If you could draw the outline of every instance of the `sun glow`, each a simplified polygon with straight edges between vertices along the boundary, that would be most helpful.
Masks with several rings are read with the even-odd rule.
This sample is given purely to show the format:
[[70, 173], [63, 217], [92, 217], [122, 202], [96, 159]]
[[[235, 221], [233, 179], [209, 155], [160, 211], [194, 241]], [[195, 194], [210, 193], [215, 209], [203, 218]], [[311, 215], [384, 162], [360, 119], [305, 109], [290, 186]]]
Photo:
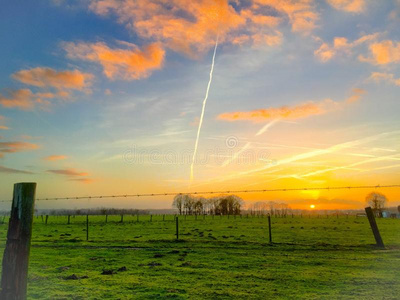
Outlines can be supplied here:
[[313, 204], [311, 204], [310, 207], [310, 209], [315, 209], [315, 205]]

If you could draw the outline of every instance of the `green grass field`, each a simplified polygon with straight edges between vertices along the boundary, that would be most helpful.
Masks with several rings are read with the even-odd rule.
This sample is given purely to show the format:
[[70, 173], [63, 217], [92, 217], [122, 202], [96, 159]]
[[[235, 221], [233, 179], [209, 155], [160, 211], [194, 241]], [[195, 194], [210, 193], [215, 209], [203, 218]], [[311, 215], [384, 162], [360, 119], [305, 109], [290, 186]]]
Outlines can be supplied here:
[[[267, 299], [271, 298], [292, 299], [399, 299], [400, 291], [400, 219], [381, 219], [377, 220], [386, 248], [380, 251], [374, 247], [374, 240], [367, 218], [345, 217], [302, 217], [272, 218], [273, 245], [268, 243], [268, 218], [210, 217], [189, 217], [185, 220], [180, 216], [180, 241], [175, 241], [175, 223], [172, 216], [166, 216], [165, 222], [158, 216], [141, 216], [138, 223], [135, 216], [125, 216], [121, 225], [119, 216], [109, 216], [107, 225], [103, 216], [90, 216], [89, 241], [86, 241], [86, 216], [71, 218], [71, 224], [67, 226], [67, 217], [50, 216], [47, 225], [43, 223], [41, 218], [35, 218], [30, 259], [28, 290], [28, 299], [233, 299]], [[0, 226], [0, 252], [4, 250], [7, 225]], [[112, 275], [103, 275], [103, 270], [113, 271]], [[78, 279], [66, 279], [74, 274]]]

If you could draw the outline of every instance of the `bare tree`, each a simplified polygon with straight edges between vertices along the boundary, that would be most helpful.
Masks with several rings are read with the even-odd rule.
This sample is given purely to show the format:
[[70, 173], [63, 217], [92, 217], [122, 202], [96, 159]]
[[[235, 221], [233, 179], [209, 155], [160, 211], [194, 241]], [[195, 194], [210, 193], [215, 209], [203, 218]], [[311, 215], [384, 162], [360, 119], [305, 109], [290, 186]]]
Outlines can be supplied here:
[[172, 206], [178, 209], [180, 215], [182, 214], [184, 198], [184, 195], [180, 194], [179, 194], [175, 196], [173, 202]]
[[366, 201], [371, 207], [374, 212], [380, 217], [382, 216], [382, 211], [384, 207], [387, 200], [386, 196], [382, 194], [374, 192], [372, 192], [366, 196]]

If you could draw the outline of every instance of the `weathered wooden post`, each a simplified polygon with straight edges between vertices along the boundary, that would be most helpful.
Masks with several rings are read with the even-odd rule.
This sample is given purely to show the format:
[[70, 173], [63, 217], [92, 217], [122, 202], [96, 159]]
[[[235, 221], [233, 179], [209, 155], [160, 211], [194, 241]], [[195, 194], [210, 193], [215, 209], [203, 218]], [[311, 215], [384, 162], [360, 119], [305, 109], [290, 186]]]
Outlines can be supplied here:
[[68, 215], [68, 219], [67, 223], [69, 226], [70, 222], [70, 215]]
[[271, 222], [271, 217], [272, 216], [268, 215], [268, 219], [269, 235], [269, 243], [272, 243], [272, 237]]
[[125, 215], [121, 214], [121, 218], [120, 223], [123, 223], [123, 220], [124, 216]]
[[106, 214], [105, 217], [105, 223], [109, 222], [108, 221], [108, 214]]
[[365, 209], [370, 225], [376, 241], [377, 246], [380, 248], [384, 248], [384, 244], [379, 231], [373, 212], [371, 207], [370, 207], [365, 208]]
[[18, 183], [14, 185], [13, 199], [6, 244], [3, 257], [2, 266], [2, 273], [0, 299], [7, 300], [22, 300], [26, 299], [27, 291], [27, 280], [29, 259], [32, 231], [36, 184], [37, 183]]
[[48, 220], [49, 216], [47, 215], [46, 214], [45, 222], [46, 226], [48, 224]]
[[86, 239], [88, 242], [89, 238], [89, 215], [86, 215]]
[[176, 239], [178, 242], [179, 238], [179, 224], [178, 217], [176, 217]]

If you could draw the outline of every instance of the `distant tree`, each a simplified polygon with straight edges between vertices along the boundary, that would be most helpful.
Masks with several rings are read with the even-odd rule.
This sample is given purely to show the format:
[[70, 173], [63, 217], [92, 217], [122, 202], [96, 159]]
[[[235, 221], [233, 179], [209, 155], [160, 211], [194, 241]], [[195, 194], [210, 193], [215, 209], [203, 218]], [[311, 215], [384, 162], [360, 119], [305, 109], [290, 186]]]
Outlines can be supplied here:
[[387, 200], [386, 196], [382, 194], [374, 192], [372, 192], [366, 196], [366, 201], [371, 207], [374, 212], [380, 217], [382, 216], [382, 211], [385, 206], [385, 204]]
[[203, 203], [202, 198], [198, 198], [197, 200], [196, 198], [193, 206], [194, 213], [198, 215], [202, 214], [203, 210]]
[[184, 201], [184, 196], [186, 195], [179, 194], [175, 196], [173, 202], [172, 206], [178, 209], [180, 216], [182, 213]]
[[230, 195], [228, 196], [222, 196], [218, 198], [218, 206], [216, 210], [218, 214], [227, 215], [235, 215], [240, 214], [241, 210], [241, 206], [243, 205], [243, 200], [239, 197], [235, 195]]

